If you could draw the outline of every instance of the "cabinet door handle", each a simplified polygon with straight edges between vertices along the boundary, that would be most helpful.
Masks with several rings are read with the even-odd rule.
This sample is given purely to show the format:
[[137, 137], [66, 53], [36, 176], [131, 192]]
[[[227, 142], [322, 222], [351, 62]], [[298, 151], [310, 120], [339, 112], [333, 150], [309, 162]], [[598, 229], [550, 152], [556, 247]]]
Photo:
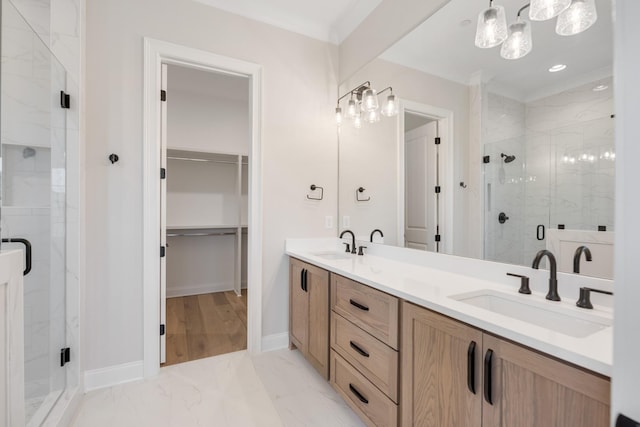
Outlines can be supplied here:
[[304, 271], [304, 291], [307, 292], [308, 292], [308, 271], [306, 268]]
[[493, 350], [489, 349], [485, 354], [484, 363], [484, 398], [487, 403], [493, 405], [492, 396], [492, 364]]
[[357, 352], [364, 357], [368, 358], [369, 357], [370, 357], [369, 353], [362, 349], [362, 348], [352, 341], [350, 341], [350, 346]]
[[357, 302], [352, 299], [350, 299], [350, 304], [356, 307], [361, 310], [365, 311], [369, 311], [369, 307], [366, 306]]
[[302, 290], [305, 291], [304, 282], [306, 281], [304, 280], [305, 274], [305, 269], [303, 269], [301, 270], [300, 279], [300, 285]]
[[368, 399], [366, 399], [350, 382], [349, 387], [350, 390], [362, 403], [367, 404], [369, 403]]
[[476, 394], [475, 383], [475, 358], [476, 342], [472, 341], [469, 345], [468, 349], [467, 360], [467, 382], [468, 388], [471, 393]]

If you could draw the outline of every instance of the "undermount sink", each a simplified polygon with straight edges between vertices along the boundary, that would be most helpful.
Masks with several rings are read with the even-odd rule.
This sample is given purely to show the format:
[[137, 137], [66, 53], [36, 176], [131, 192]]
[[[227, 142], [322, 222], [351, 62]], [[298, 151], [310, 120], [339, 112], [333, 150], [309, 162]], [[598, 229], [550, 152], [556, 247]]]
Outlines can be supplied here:
[[350, 259], [351, 255], [345, 252], [320, 252], [316, 253], [313, 253], [314, 256], [327, 260], [337, 260]]
[[482, 290], [475, 292], [451, 296], [451, 298], [491, 312], [506, 316], [566, 335], [578, 338], [583, 338], [612, 326], [612, 319], [591, 313], [581, 313], [569, 310], [556, 302], [546, 301], [522, 301], [527, 297], [516, 295], [511, 295], [491, 290]]

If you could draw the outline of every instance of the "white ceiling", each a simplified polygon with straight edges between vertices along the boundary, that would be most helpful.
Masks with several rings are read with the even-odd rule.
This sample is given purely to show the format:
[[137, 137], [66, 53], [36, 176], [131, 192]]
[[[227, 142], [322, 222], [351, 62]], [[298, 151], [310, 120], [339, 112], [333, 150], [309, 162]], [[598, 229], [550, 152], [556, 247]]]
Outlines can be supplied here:
[[321, 40], [340, 44], [383, 0], [325, 0], [321, 1], [299, 0], [193, 0], [201, 3], [287, 30]]
[[177, 91], [193, 93], [212, 96], [218, 98], [235, 101], [248, 102], [249, 94], [249, 82], [248, 78], [220, 73], [210, 72], [181, 66], [169, 65], [167, 75], [168, 78], [167, 85], [168, 92]]
[[[549, 21], [532, 23], [533, 51], [520, 60], [505, 60], [500, 57], [500, 48], [482, 49], [475, 47], [474, 40], [478, 14], [489, 2], [474, 0], [452, 0], [448, 4], [408, 35], [385, 52], [381, 58], [451, 80], [467, 84], [479, 75], [485, 83], [491, 81], [492, 89], [505, 95], [525, 101], [537, 98], [611, 75], [612, 71], [613, 47], [611, 9], [611, 0], [596, 0], [598, 20], [592, 27], [578, 35], [566, 37], [555, 34], [555, 19]], [[494, 4], [505, 6], [508, 23], [514, 21], [518, 10], [527, 0], [496, 0]], [[567, 69], [557, 73], [549, 73], [548, 68], [557, 63], [567, 64]], [[460, 25], [465, 20], [471, 20], [470, 25]], [[528, 16], [526, 10], [523, 15]]]

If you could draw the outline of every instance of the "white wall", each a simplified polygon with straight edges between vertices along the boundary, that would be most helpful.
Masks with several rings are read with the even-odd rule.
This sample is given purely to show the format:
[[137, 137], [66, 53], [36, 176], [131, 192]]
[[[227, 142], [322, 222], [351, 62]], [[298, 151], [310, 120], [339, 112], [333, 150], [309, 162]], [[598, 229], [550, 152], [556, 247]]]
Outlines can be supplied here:
[[[143, 356], [142, 339], [142, 96], [143, 37], [147, 36], [257, 63], [263, 65], [263, 121], [262, 126], [264, 211], [263, 262], [263, 283], [253, 285], [263, 292], [263, 336], [286, 332], [288, 328], [288, 270], [283, 241], [287, 237], [335, 237], [336, 229], [324, 229], [325, 215], [335, 215], [337, 200], [331, 189], [336, 187], [336, 135], [332, 118], [336, 89], [337, 47], [211, 8], [189, 0], [170, 0], [159, 2], [152, 0], [89, 0], [87, 7], [87, 226], [87, 347], [86, 369], [93, 369], [141, 360]], [[312, 182], [326, 188], [323, 202], [310, 202], [305, 197]], [[115, 165], [109, 164], [107, 157], [113, 151], [122, 159]]]
[[[392, 85], [394, 93], [402, 100], [411, 101], [452, 111], [454, 115], [453, 158], [453, 175], [454, 183], [465, 180], [467, 169], [467, 158], [469, 134], [469, 87], [377, 58], [340, 85], [340, 96], [364, 81], [371, 81], [373, 87], [381, 89]], [[454, 254], [465, 256], [469, 253], [466, 229], [466, 193], [457, 185], [453, 188], [454, 198], [453, 227], [455, 231], [454, 242]], [[359, 172], [376, 173], [366, 168], [366, 151], [362, 152], [360, 163], [351, 166], [342, 160], [343, 145], [341, 141], [340, 148], [341, 152], [340, 165], [341, 170], [350, 168], [355, 170], [355, 175]], [[371, 125], [364, 123], [363, 128], [367, 126], [377, 133], [376, 138], [388, 139], [391, 132], [386, 131], [385, 119], [390, 120], [383, 117], [382, 122]], [[388, 164], [387, 169], [393, 171], [397, 169], [397, 155], [386, 159]], [[396, 146], [398, 133], [396, 121], [393, 138], [388, 144]], [[340, 184], [341, 200], [343, 192], [351, 192], [351, 188], [344, 188], [342, 178]], [[386, 200], [388, 204], [395, 203], [394, 208], [398, 204], [393, 200]], [[365, 138], [369, 135], [363, 132], [361, 138]], [[343, 127], [350, 126], [346, 122]], [[366, 145], [366, 138], [362, 142]]]
[[612, 420], [622, 413], [640, 423], [640, 406], [638, 396], [638, 384], [640, 384], [640, 366], [638, 359], [640, 352], [640, 335], [637, 330], [640, 323], [640, 311], [637, 306], [640, 301], [640, 269], [638, 268], [640, 232], [640, 203], [636, 186], [640, 179], [640, 170], [637, 166], [637, 160], [640, 156], [640, 121], [640, 86], [637, 79], [640, 74], [640, 28], [637, 24], [640, 19], [640, 3], [636, 0], [616, 0], [615, 11], [616, 24], [614, 28], [615, 43], [614, 66], [615, 73], [616, 145], [617, 162], [616, 169], [616, 227], [619, 232], [615, 232], [615, 294], [614, 357], [612, 384]]

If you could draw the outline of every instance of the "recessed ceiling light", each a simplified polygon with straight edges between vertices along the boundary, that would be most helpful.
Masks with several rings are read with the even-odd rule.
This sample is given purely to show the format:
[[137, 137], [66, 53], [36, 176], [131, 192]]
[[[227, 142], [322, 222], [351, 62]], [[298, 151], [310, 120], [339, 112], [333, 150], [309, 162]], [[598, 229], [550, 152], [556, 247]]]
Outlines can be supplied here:
[[596, 86], [592, 89], [595, 92], [603, 91], [607, 89], [608, 89], [608, 85], [601, 84]]
[[466, 20], [462, 20], [459, 25], [462, 27], [465, 27], [471, 24], [473, 22], [469, 19], [464, 19]]
[[566, 69], [568, 67], [564, 64], [557, 64], [548, 69], [548, 71], [554, 73], [554, 72], [558, 72]]

